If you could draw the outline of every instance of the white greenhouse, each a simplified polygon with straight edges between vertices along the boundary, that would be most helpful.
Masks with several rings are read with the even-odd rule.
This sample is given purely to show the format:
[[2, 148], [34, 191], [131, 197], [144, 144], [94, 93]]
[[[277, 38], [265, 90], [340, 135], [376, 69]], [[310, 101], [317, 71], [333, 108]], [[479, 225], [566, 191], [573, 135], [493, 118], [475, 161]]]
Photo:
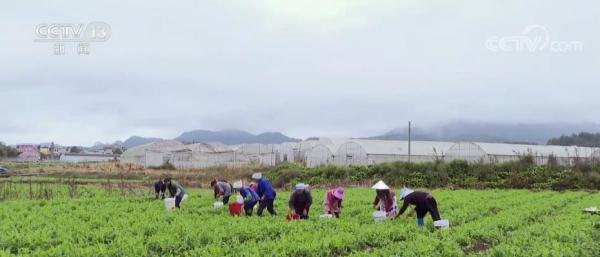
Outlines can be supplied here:
[[306, 162], [308, 153], [310, 152], [315, 145], [319, 143], [318, 140], [306, 140], [299, 142], [295, 145], [294, 150], [294, 160], [297, 162], [301, 163], [305, 163]]
[[174, 152], [171, 161], [174, 166], [178, 168], [202, 168], [218, 166], [235, 166], [235, 151], [230, 147], [221, 143], [198, 143], [196, 144], [186, 145], [186, 149], [179, 150]]
[[263, 165], [268, 166], [272, 166], [277, 163], [278, 155], [278, 150], [276, 146], [272, 144], [266, 144], [252, 143], [250, 144], [243, 144], [235, 146], [235, 158], [236, 162], [241, 164], [246, 163], [251, 163]]
[[307, 167], [315, 167], [323, 165], [329, 165], [334, 164], [335, 154], [340, 145], [344, 144], [349, 139], [343, 138], [320, 138], [319, 140], [313, 141], [313, 145], [311, 149], [306, 152], [306, 157], [305, 162]]
[[334, 145], [326, 144], [318, 144], [313, 146], [311, 150], [306, 154], [306, 167], [316, 167], [322, 165], [326, 165], [333, 164], [334, 159], [334, 155], [336, 147]]
[[295, 160], [295, 150], [298, 144], [289, 142], [285, 142], [285, 143], [274, 145], [276, 153], [277, 152], [278, 153], [277, 158], [277, 162], [294, 162]]
[[335, 154], [335, 163], [339, 165], [366, 165], [385, 162], [402, 161], [425, 162], [439, 160], [443, 160], [444, 155], [453, 144], [448, 142], [424, 141], [411, 141], [410, 148], [410, 158], [409, 155], [409, 148], [408, 141], [395, 141], [373, 140], [350, 140], [339, 147]]
[[576, 159], [585, 160], [590, 160], [593, 158], [598, 158], [598, 150], [593, 148], [584, 147], [566, 146], [536, 145], [510, 144], [492, 143], [460, 142], [452, 146], [448, 151], [446, 155], [446, 160], [465, 160], [471, 162], [498, 163], [518, 160], [522, 157], [528, 155], [532, 156], [536, 164], [547, 164], [550, 156], [554, 156], [559, 164], [566, 165], [572, 165]]
[[147, 144], [131, 148], [125, 151], [121, 156], [121, 162], [142, 165], [146, 167], [155, 166], [159, 166], [170, 160], [173, 152], [187, 149], [184, 144], [178, 141], [172, 140], [163, 140], [161, 141]]
[[121, 162], [142, 165], [148, 167], [161, 165], [168, 161], [178, 168], [203, 168], [219, 166], [241, 166], [251, 164], [257, 164], [265, 166], [273, 166], [283, 162], [296, 162], [304, 164], [308, 167], [316, 167], [322, 165], [367, 165], [386, 162], [403, 161], [419, 162], [463, 160], [474, 162], [496, 163], [519, 160], [522, 156], [528, 155], [532, 156], [537, 164], [546, 164], [551, 156], [555, 157], [558, 163], [564, 165], [572, 165], [578, 161], [600, 160], [600, 149], [586, 147], [535, 145], [465, 142], [412, 141], [409, 154], [408, 141], [373, 140], [338, 138], [321, 138], [317, 140], [308, 140], [295, 143], [271, 144], [254, 144], [227, 145], [220, 143], [202, 143], [186, 145], [174, 140], [165, 140], [128, 149], [121, 156]]

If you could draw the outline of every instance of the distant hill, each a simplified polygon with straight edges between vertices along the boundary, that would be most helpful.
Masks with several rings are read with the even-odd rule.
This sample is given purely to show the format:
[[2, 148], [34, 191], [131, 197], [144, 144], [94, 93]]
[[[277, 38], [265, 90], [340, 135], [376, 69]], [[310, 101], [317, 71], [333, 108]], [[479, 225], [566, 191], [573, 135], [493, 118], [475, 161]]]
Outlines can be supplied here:
[[174, 139], [184, 143], [196, 143], [219, 142], [230, 145], [234, 144], [251, 143], [276, 144], [287, 142], [295, 142], [300, 141], [299, 139], [291, 138], [278, 132], [267, 132], [256, 135], [240, 130], [223, 130], [219, 131], [201, 130], [192, 130], [194, 131], [185, 132]]
[[163, 139], [158, 138], [148, 137], [132, 136], [123, 142], [122, 141], [122, 145], [126, 147], [126, 148], [130, 148], [145, 144], [154, 142], [162, 140]]
[[[581, 131], [600, 131], [600, 125], [592, 123], [559, 123], [537, 124], [506, 124], [488, 123], [466, 122], [452, 122], [426, 130], [418, 128], [412, 128], [411, 137], [414, 140], [464, 141], [477, 141], [482, 142], [505, 143], [516, 142], [534, 144], [546, 144], [548, 140], [559, 135], [567, 135]], [[406, 140], [408, 137], [406, 128], [398, 128], [390, 131], [382, 135], [371, 137], [369, 139], [400, 140]]]

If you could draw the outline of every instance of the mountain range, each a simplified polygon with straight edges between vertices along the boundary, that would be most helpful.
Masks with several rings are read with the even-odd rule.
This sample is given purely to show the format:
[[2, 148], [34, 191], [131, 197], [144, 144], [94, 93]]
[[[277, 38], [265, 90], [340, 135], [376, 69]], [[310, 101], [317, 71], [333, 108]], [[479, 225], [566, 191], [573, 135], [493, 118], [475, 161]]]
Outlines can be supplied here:
[[[230, 145], [246, 143], [280, 144], [286, 142], [297, 142], [302, 140], [289, 137], [279, 132], [266, 132], [258, 134], [254, 134], [241, 130], [222, 130], [218, 131], [204, 130], [193, 130], [184, 133], [173, 139], [186, 144], [197, 143], [219, 142]], [[162, 140], [161, 138], [147, 137], [133, 136], [123, 141], [122, 145], [127, 148], [131, 148], [137, 146]]]
[[[551, 123], [529, 124], [510, 124], [456, 121], [424, 129], [414, 125], [411, 131], [411, 139], [416, 140], [455, 141], [470, 141], [500, 143], [545, 144], [550, 139], [583, 131], [590, 132], [600, 132], [600, 124], [592, 123]], [[205, 130], [194, 130], [183, 133], [174, 139], [187, 144], [193, 143], [220, 142], [226, 144], [258, 143], [271, 144], [277, 144], [285, 142], [297, 142], [301, 140], [289, 137], [279, 132], [266, 132], [258, 134], [254, 134], [241, 130], [230, 129], [217, 131]], [[368, 139], [393, 140], [404, 140], [408, 139], [407, 127], [393, 129], [381, 135], [366, 137]], [[113, 145], [122, 145], [129, 148], [162, 140], [162, 138], [133, 136], [122, 142], [118, 141]], [[97, 144], [94, 148], [101, 148], [102, 144]]]
[[242, 130], [223, 130], [219, 131], [201, 130], [195, 130], [183, 133], [174, 139], [184, 143], [195, 143], [218, 142], [230, 145], [236, 144], [249, 143], [278, 144], [286, 142], [298, 142], [300, 139], [291, 138], [279, 132], [266, 132], [255, 135]]
[[[568, 135], [582, 131], [591, 132], [596, 132], [600, 131], [600, 124], [592, 123], [557, 123], [523, 124], [479, 123], [481, 122], [465, 122], [457, 121], [426, 129], [421, 129], [418, 126], [411, 128], [411, 139], [416, 140], [457, 141], [472, 141], [498, 143], [546, 144], [549, 139], [556, 138], [562, 135]], [[408, 139], [408, 129], [405, 127], [392, 130], [382, 135], [367, 138], [371, 139], [394, 140], [404, 140]]]

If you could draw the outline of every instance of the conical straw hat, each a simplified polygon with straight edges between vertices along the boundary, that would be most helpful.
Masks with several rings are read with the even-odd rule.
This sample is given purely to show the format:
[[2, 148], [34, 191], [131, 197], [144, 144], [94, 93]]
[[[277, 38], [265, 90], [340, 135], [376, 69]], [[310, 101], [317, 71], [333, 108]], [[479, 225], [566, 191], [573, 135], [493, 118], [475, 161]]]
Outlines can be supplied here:
[[372, 186], [372, 189], [381, 190], [386, 190], [390, 189], [389, 186], [388, 186], [381, 180], [376, 183], [376, 184]]

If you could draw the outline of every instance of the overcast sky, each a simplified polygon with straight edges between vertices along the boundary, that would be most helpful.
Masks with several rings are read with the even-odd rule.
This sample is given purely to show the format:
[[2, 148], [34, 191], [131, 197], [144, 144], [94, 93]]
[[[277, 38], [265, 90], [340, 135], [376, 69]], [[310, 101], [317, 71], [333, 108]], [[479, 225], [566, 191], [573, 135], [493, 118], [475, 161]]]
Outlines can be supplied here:
[[[466, 120], [506, 123], [529, 122], [598, 122], [600, 118], [599, 5], [597, 1], [520, 0], [508, 1], [397, 1], [353, 0], [253, 1], [46, 1], [21, 0], [4, 2], [0, 10], [0, 93], [3, 109], [0, 122], [0, 140], [12, 144], [26, 142], [56, 142], [67, 145], [123, 140], [132, 135], [174, 138], [184, 131], [195, 129], [243, 129], [251, 132], [280, 131], [293, 137], [322, 136], [361, 136], [376, 135], [401, 126], [409, 119], [422, 126], [430, 126], [454, 120]], [[65, 55], [54, 55], [54, 43], [35, 42], [37, 25], [57, 23], [86, 24], [93, 21], [108, 23], [113, 34], [106, 42], [89, 43], [89, 55], [77, 55], [74, 43], [65, 45]], [[527, 36], [534, 43], [538, 38], [577, 48], [567, 51], [546, 48], [538, 50], [497, 49], [497, 40], [518, 36], [530, 25], [541, 25]], [[540, 27], [546, 28], [546, 38]]]

